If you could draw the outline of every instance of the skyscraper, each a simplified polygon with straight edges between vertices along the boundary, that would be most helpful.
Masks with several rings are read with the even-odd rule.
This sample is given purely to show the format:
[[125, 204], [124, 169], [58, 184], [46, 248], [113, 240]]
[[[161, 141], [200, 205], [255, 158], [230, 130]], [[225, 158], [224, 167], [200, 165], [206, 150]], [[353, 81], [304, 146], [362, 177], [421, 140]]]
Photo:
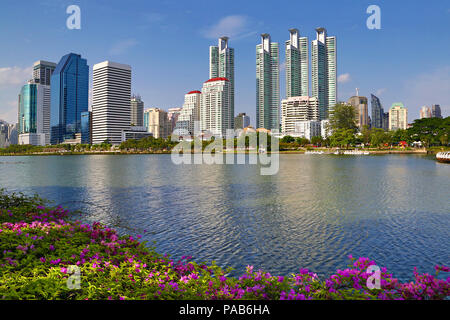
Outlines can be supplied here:
[[106, 140], [112, 144], [120, 144], [122, 141], [122, 131], [130, 129], [131, 117], [131, 106], [130, 102], [131, 96], [131, 66], [108, 61], [105, 61], [94, 65], [93, 70], [93, 93], [92, 116], [92, 144], [100, 144]]
[[420, 112], [420, 119], [427, 118], [431, 118], [432, 116], [432, 112], [430, 108], [426, 106], [422, 106], [424, 107], [421, 107]]
[[368, 100], [366, 97], [360, 96], [352, 96], [348, 101], [348, 103], [354, 107], [356, 115], [356, 119], [357, 125], [358, 126], [360, 130], [365, 126], [369, 125], [368, 104]]
[[167, 114], [170, 126], [169, 131], [169, 135], [172, 134], [172, 133], [176, 126], [176, 123], [181, 112], [182, 108], [176, 107], [174, 108], [170, 108], [167, 110]]
[[379, 98], [372, 94], [371, 95], [371, 99], [372, 127], [375, 128], [383, 128], [383, 117], [384, 111], [380, 102]]
[[298, 29], [290, 29], [290, 39], [286, 41], [286, 67], [285, 71], [286, 79], [286, 98], [298, 96], [309, 96], [309, 65], [308, 42], [308, 37], [300, 37]]
[[168, 138], [171, 126], [168, 117], [167, 112], [159, 108], [150, 108], [144, 111], [144, 125], [147, 129], [148, 132], [152, 133], [154, 138], [162, 138], [164, 139]]
[[23, 86], [19, 95], [19, 99], [18, 122], [19, 144], [46, 145], [50, 143], [50, 86], [38, 83], [38, 81], [30, 80], [27, 84]]
[[407, 110], [402, 103], [393, 103], [389, 111], [389, 130], [396, 131], [394, 130], [403, 129], [407, 129]]
[[197, 90], [188, 92], [185, 96], [184, 103], [181, 111], [176, 123], [175, 129], [175, 133], [179, 135], [187, 135], [185, 134], [194, 135], [194, 121], [200, 121], [200, 102], [201, 92]]
[[56, 63], [40, 60], [36, 62], [35, 62], [33, 66], [33, 79], [39, 79], [38, 83], [45, 85], [50, 85], [51, 83], [51, 76], [53, 73], [57, 65]]
[[209, 79], [223, 77], [229, 79], [230, 101], [230, 105], [229, 108], [233, 118], [234, 116], [234, 95], [235, 91], [234, 80], [234, 48], [228, 47], [228, 37], [223, 36], [218, 39], [218, 46], [210, 46], [210, 64]]
[[237, 129], [243, 129], [249, 126], [250, 126], [250, 117], [244, 113], [239, 113], [234, 119], [234, 128]]
[[280, 104], [279, 81], [279, 47], [278, 43], [272, 43], [269, 34], [262, 34], [261, 39], [262, 43], [256, 46], [256, 127], [271, 130], [275, 129], [279, 131], [280, 121], [279, 112]]
[[432, 113], [432, 117], [441, 118], [442, 118], [441, 110], [440, 105], [432, 105], [431, 111]]
[[139, 95], [132, 95], [131, 100], [131, 124], [135, 126], [143, 126], [144, 103]]
[[88, 109], [89, 68], [86, 59], [82, 59], [78, 54], [71, 53], [62, 57], [52, 74], [51, 79], [51, 110], [50, 114], [51, 138], [51, 144], [56, 144], [63, 143], [65, 139], [73, 139], [77, 133], [81, 133], [81, 113], [89, 110]]
[[234, 117], [230, 109], [230, 83], [228, 79], [223, 77], [209, 79], [203, 83], [200, 105], [200, 130], [204, 132], [208, 131], [215, 135], [226, 136], [226, 129], [233, 129], [234, 125]]
[[319, 101], [320, 119], [322, 120], [328, 118], [329, 114], [337, 103], [337, 58], [336, 37], [327, 37], [327, 33], [325, 28], [317, 28], [316, 31], [317, 35], [317, 39], [312, 41], [311, 52], [311, 62], [312, 96], [317, 97]]

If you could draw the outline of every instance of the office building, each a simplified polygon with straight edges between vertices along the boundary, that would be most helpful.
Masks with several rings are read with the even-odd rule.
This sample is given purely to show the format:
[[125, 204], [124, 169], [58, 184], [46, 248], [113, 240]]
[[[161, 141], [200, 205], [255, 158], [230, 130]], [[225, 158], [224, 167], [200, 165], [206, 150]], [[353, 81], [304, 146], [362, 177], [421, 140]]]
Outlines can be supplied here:
[[228, 45], [228, 37], [223, 36], [218, 39], [218, 46], [210, 46], [210, 58], [209, 79], [218, 78], [222, 77], [229, 80], [230, 97], [229, 108], [233, 118], [234, 116], [234, 98], [235, 94], [234, 73], [234, 48], [230, 48]]
[[30, 80], [27, 84], [23, 86], [19, 95], [18, 124], [19, 144], [27, 144], [44, 146], [50, 143], [50, 86], [41, 84], [34, 80]]
[[256, 127], [271, 130], [275, 129], [279, 131], [280, 121], [279, 111], [280, 107], [279, 78], [279, 44], [271, 41], [270, 35], [265, 33], [261, 35], [261, 44], [256, 46]]
[[383, 124], [382, 129], [384, 129], [386, 131], [390, 130], [389, 129], [389, 112], [384, 112], [383, 115]]
[[41, 84], [50, 86], [51, 84], [51, 76], [57, 65], [56, 63], [40, 60], [36, 62], [35, 62], [33, 66], [33, 78], [36, 82]]
[[407, 129], [408, 122], [407, 117], [407, 110], [402, 103], [393, 103], [389, 111], [389, 129], [390, 131], [394, 131], [400, 129]]
[[132, 95], [131, 98], [131, 125], [134, 126], [143, 126], [143, 125], [144, 103], [139, 95]]
[[81, 143], [84, 144], [92, 144], [92, 112], [88, 111], [81, 113]]
[[440, 105], [434, 104], [436, 105], [432, 105], [431, 109], [432, 117], [441, 118], [442, 118], [441, 110]]
[[167, 139], [170, 133], [171, 125], [169, 121], [167, 112], [159, 108], [150, 108], [144, 111], [144, 126], [148, 129], [146, 130], [152, 134], [154, 138], [160, 138]]
[[[281, 132], [285, 134], [289, 134], [295, 132], [296, 128], [296, 123], [303, 121], [307, 121], [311, 120], [318, 121], [319, 119], [319, 106], [317, 97], [301, 96], [296, 97], [292, 97], [282, 100], [281, 115]], [[319, 125], [320, 128], [320, 122]]]
[[320, 119], [323, 120], [328, 118], [330, 113], [336, 104], [337, 100], [337, 48], [336, 37], [332, 36], [328, 38], [326, 28], [316, 28], [316, 40], [312, 40], [311, 51], [311, 74], [312, 96], [317, 97], [319, 101]]
[[167, 112], [168, 118], [170, 125], [169, 131], [169, 135], [171, 135], [176, 126], [176, 123], [181, 112], [182, 108], [176, 107], [174, 108], [169, 108]]
[[121, 141], [123, 142], [127, 141], [131, 139], [135, 140], [139, 140], [145, 138], [154, 136], [153, 135], [153, 133], [147, 131], [147, 128], [144, 126], [131, 126], [130, 128], [122, 130], [122, 136]]
[[250, 117], [244, 113], [239, 113], [234, 119], [234, 128], [237, 129], [243, 129], [249, 126], [250, 126]]
[[371, 127], [376, 128], [383, 128], [383, 117], [384, 111], [379, 98], [371, 93], [371, 113], [372, 111]]
[[199, 124], [200, 118], [200, 108], [201, 92], [197, 90], [194, 90], [189, 92], [185, 95], [184, 102], [182, 109], [179, 115], [175, 126], [174, 133], [181, 136], [184, 135], [194, 135], [195, 125], [196, 120]]
[[88, 111], [89, 69], [86, 59], [82, 59], [78, 54], [71, 53], [64, 56], [57, 65], [51, 77], [51, 108], [50, 112], [51, 140], [51, 144], [57, 144], [62, 143], [67, 139], [74, 139], [76, 134], [81, 132], [81, 113]]
[[321, 136], [321, 122], [317, 120], [303, 120], [295, 122], [293, 130], [285, 133], [286, 134], [295, 137], [300, 137], [305, 138], [309, 140], [313, 137], [317, 136]]
[[100, 144], [105, 141], [116, 145], [122, 143], [122, 130], [130, 129], [131, 117], [131, 66], [108, 61], [105, 61], [94, 65], [93, 70], [93, 92], [92, 115], [92, 144]]
[[420, 112], [420, 119], [427, 118], [431, 118], [432, 116], [432, 112], [430, 108], [426, 106], [422, 106], [424, 107], [421, 107]]
[[286, 98], [297, 96], [309, 96], [309, 62], [308, 39], [307, 37], [300, 37], [298, 29], [290, 29], [290, 39], [286, 41], [286, 66], [285, 70], [286, 82]]
[[359, 129], [360, 131], [365, 126], [369, 126], [368, 102], [368, 98], [361, 96], [353, 96], [348, 100], [348, 104], [352, 105], [354, 107], [356, 116], [356, 122]]

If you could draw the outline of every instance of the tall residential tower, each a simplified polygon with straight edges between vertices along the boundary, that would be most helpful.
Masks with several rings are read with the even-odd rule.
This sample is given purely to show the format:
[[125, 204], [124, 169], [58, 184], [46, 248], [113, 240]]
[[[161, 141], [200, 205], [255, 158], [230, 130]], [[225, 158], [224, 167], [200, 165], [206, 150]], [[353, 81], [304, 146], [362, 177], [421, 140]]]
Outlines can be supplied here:
[[278, 43], [272, 43], [269, 34], [262, 34], [261, 39], [262, 43], [256, 46], [256, 127], [271, 130], [275, 129], [279, 130], [280, 124], [279, 107], [280, 109], [279, 75], [279, 47]]
[[286, 98], [300, 96], [309, 96], [309, 65], [308, 42], [308, 37], [300, 37], [298, 29], [290, 29], [290, 39], [286, 41], [286, 67], [285, 71], [286, 79]]
[[336, 37], [328, 37], [327, 32], [325, 28], [316, 28], [317, 39], [312, 41], [311, 53], [312, 63], [311, 69], [312, 89], [312, 96], [317, 97], [319, 101], [320, 120], [328, 118], [329, 114], [333, 109], [337, 101], [337, 60]]
[[235, 91], [234, 78], [234, 48], [230, 48], [228, 45], [228, 37], [223, 36], [218, 39], [218, 46], [210, 46], [210, 58], [209, 79], [217, 78], [221, 77], [229, 79], [229, 83], [230, 97], [229, 106], [232, 118], [234, 117], [234, 95]]

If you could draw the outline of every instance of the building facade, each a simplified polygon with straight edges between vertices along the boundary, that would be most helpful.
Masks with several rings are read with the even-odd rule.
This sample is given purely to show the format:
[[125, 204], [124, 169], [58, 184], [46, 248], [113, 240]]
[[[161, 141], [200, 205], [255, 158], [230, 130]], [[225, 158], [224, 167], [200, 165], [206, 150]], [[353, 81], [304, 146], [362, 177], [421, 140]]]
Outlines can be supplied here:
[[81, 113], [81, 143], [84, 144], [92, 144], [92, 112], [88, 111]]
[[235, 95], [234, 72], [234, 48], [230, 48], [228, 45], [228, 37], [223, 36], [218, 39], [218, 46], [210, 46], [210, 60], [209, 77], [210, 79], [223, 77], [228, 79], [229, 81], [230, 98], [229, 107], [231, 111], [232, 117], [234, 117], [234, 99]]
[[389, 129], [390, 131], [394, 131], [400, 129], [407, 129], [408, 122], [407, 115], [407, 108], [401, 103], [393, 103], [389, 111]]
[[144, 104], [144, 103], [139, 95], [132, 95], [131, 98], [131, 125], [134, 126], [138, 126], [142, 127], [143, 125]]
[[18, 124], [19, 144], [46, 145], [50, 143], [50, 86], [41, 84], [37, 81], [31, 80], [27, 84], [23, 86], [19, 95]]
[[365, 126], [369, 126], [368, 102], [368, 98], [361, 96], [353, 96], [348, 100], [348, 104], [352, 105], [354, 107], [356, 116], [356, 122], [359, 129], [360, 131]]
[[120, 144], [122, 141], [122, 130], [130, 129], [131, 119], [131, 66], [108, 61], [105, 61], [94, 65], [93, 70], [93, 92], [92, 115], [92, 144], [99, 144], [106, 141], [112, 144]]
[[327, 119], [337, 102], [337, 47], [336, 36], [328, 37], [327, 32], [325, 28], [316, 28], [316, 40], [312, 40], [311, 51], [311, 74], [312, 96], [317, 97], [319, 101], [320, 119], [322, 120]]
[[441, 118], [442, 118], [441, 110], [440, 105], [434, 104], [436, 105], [432, 105], [431, 109], [432, 117]]
[[50, 112], [51, 144], [57, 144], [62, 143], [67, 139], [73, 139], [77, 133], [81, 133], [81, 112], [88, 111], [89, 69], [86, 59], [82, 59], [78, 54], [71, 53], [64, 56], [60, 61], [53, 72], [51, 78], [51, 108]]
[[182, 110], [182, 108], [176, 107], [174, 108], [169, 108], [167, 112], [168, 116], [168, 119], [170, 124], [169, 135], [173, 134], [172, 133], [175, 129], [177, 121]]
[[279, 76], [279, 47], [278, 43], [272, 43], [269, 34], [261, 34], [261, 41], [262, 43], [256, 46], [256, 127], [271, 130], [275, 129], [279, 130], [280, 123], [279, 108], [280, 110]]
[[282, 100], [281, 115], [281, 132], [285, 134], [290, 134], [296, 132], [296, 123], [303, 121], [308, 121], [312, 120], [317, 121], [319, 120], [319, 106], [317, 97], [301, 96], [292, 97]]
[[51, 84], [51, 77], [57, 65], [56, 63], [40, 60], [36, 62], [35, 62], [33, 66], [33, 79], [35, 79], [37, 83], [50, 86]]
[[300, 37], [298, 29], [290, 29], [290, 39], [286, 41], [286, 66], [285, 70], [286, 84], [286, 98], [297, 96], [309, 96], [309, 62], [308, 37]]
[[371, 110], [372, 114], [371, 123], [371, 127], [376, 128], [383, 128], [383, 117], [384, 111], [379, 98], [371, 93]]
[[200, 101], [200, 130], [203, 132], [209, 132], [214, 135], [226, 136], [227, 129], [233, 129], [234, 125], [234, 116], [232, 113], [230, 105], [230, 83], [228, 79], [223, 77], [209, 79], [204, 82]]
[[420, 119], [426, 118], [430, 118], [432, 117], [432, 113], [431, 108], [427, 107], [428, 106], [423, 106], [422, 108], [421, 106], [420, 113]]
[[237, 129], [243, 129], [249, 126], [250, 126], [250, 117], [244, 113], [239, 113], [234, 119], [234, 128]]
[[200, 122], [200, 108], [201, 92], [197, 90], [194, 90], [189, 92], [185, 95], [184, 102], [182, 109], [178, 118], [175, 126], [174, 133], [180, 136], [185, 135], [195, 135], [195, 122]]
[[152, 133], [154, 138], [161, 138], [166, 139], [168, 138], [171, 125], [169, 121], [167, 112], [159, 108], [150, 108], [144, 111], [144, 125], [147, 129], [148, 132]]
[[294, 137], [300, 137], [305, 138], [309, 140], [313, 137], [317, 137], [321, 136], [321, 122], [317, 120], [303, 120], [295, 123], [295, 126], [293, 131], [288, 133], [290, 135]]

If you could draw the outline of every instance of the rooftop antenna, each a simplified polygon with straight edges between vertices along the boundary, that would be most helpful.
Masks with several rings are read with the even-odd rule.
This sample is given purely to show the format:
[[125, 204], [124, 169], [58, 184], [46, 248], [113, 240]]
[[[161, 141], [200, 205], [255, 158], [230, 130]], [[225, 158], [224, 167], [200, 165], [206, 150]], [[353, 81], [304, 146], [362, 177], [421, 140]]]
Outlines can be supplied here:
[[356, 88], [356, 96], [359, 96], [359, 88]]

